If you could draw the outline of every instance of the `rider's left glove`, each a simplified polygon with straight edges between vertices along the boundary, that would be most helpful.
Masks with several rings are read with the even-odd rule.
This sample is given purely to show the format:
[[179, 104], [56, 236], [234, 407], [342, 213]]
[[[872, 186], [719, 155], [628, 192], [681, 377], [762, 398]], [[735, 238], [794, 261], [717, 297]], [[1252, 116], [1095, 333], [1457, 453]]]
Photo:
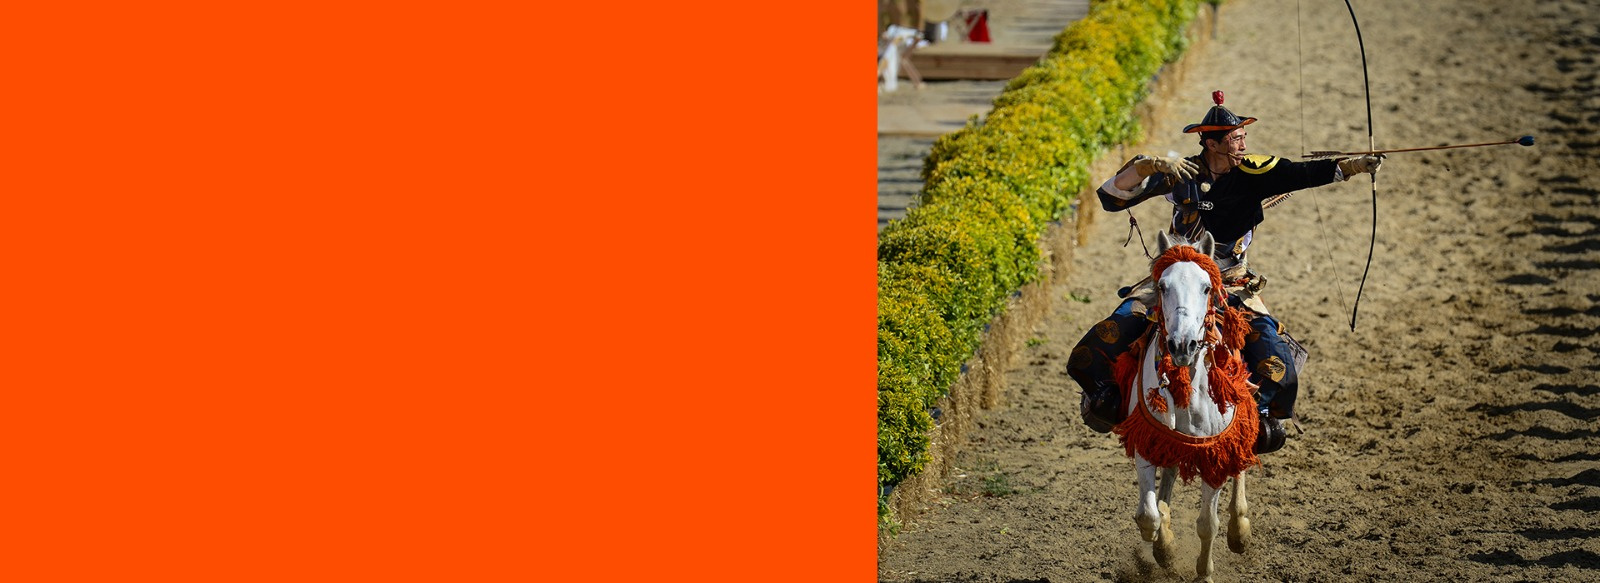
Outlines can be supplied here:
[[1338, 166], [1346, 181], [1357, 173], [1368, 173], [1375, 176], [1381, 166], [1383, 158], [1383, 155], [1366, 155], [1361, 157], [1341, 159], [1337, 161]]

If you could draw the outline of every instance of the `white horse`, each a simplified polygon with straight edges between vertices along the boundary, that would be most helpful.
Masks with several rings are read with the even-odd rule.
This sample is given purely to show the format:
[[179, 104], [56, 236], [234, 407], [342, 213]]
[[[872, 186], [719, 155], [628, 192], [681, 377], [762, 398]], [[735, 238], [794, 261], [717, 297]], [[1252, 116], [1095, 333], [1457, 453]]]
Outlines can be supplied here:
[[1160, 253], [1152, 266], [1157, 320], [1144, 340], [1140, 340], [1118, 366], [1118, 380], [1127, 391], [1127, 419], [1115, 428], [1129, 456], [1134, 458], [1139, 482], [1139, 501], [1135, 519], [1145, 540], [1153, 543], [1152, 553], [1161, 567], [1170, 568], [1175, 554], [1169, 505], [1175, 480], [1180, 475], [1186, 483], [1198, 474], [1203, 478], [1199, 519], [1195, 523], [1202, 546], [1196, 564], [1198, 578], [1209, 582], [1213, 567], [1211, 551], [1218, 524], [1218, 502], [1221, 487], [1230, 477], [1234, 482], [1228, 540], [1231, 551], [1244, 553], [1250, 530], [1243, 469], [1258, 462], [1252, 450], [1259, 424], [1247, 372], [1238, 353], [1247, 325], [1242, 316], [1227, 307], [1219, 275], [1210, 258], [1215, 243], [1207, 233], [1194, 243], [1162, 232], [1158, 238]]

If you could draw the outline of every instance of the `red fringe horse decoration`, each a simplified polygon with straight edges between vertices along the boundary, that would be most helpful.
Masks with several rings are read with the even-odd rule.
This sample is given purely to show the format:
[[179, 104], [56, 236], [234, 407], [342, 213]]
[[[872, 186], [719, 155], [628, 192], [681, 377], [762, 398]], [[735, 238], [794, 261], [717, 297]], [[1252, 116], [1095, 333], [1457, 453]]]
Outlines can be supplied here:
[[[1227, 305], [1220, 272], [1211, 258], [1188, 245], [1168, 248], [1152, 265], [1152, 279], [1158, 281], [1166, 268], [1180, 261], [1196, 263], [1210, 275], [1214, 308], [1207, 317], [1206, 342], [1212, 346], [1206, 358], [1210, 365], [1208, 376], [1210, 396], [1223, 414], [1230, 405], [1235, 411], [1231, 424], [1219, 435], [1207, 437], [1196, 437], [1180, 433], [1156, 419], [1141, 401], [1135, 405], [1136, 411], [1114, 429], [1128, 456], [1133, 457], [1136, 452], [1157, 467], [1176, 467], [1182, 480], [1189, 484], [1197, 474], [1209, 485], [1219, 488], [1229, 478], [1260, 462], [1252, 450], [1260, 427], [1253, 394], [1256, 387], [1249, 382], [1249, 372], [1240, 354], [1249, 326], [1247, 318], [1241, 311]], [[1159, 319], [1152, 331], [1139, 339], [1113, 364], [1113, 375], [1124, 396], [1136, 390], [1146, 350], [1152, 338], [1165, 335], [1165, 323]], [[1164, 350], [1158, 355], [1157, 372], [1165, 380], [1176, 406], [1186, 408], [1190, 405], [1191, 368], [1177, 366]], [[1160, 397], [1158, 383], [1139, 399], [1161, 412], [1167, 411], [1166, 400]], [[1159, 306], [1155, 306], [1152, 313], [1161, 314]]]

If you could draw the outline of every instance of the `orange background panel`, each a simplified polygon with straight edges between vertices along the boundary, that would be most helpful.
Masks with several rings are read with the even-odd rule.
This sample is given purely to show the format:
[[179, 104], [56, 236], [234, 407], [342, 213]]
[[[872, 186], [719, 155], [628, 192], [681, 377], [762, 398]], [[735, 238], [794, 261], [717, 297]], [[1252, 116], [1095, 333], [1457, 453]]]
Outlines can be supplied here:
[[875, 578], [874, 478], [874, 66], [865, 53], [874, 7], [841, 1], [794, 8], [755, 3], [680, 5], [641, 2], [594, 4], [54, 5], [12, 17], [7, 173], [8, 356], [6, 395], [7, 542], [0, 568], [4, 580], [548, 580], [843, 581]]

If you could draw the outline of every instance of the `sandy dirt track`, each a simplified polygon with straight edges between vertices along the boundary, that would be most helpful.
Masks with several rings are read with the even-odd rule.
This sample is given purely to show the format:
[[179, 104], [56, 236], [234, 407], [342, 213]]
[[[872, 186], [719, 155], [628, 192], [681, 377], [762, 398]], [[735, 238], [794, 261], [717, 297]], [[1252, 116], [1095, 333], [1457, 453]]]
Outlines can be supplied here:
[[[1600, 574], [1600, 325], [1600, 92], [1595, 89], [1600, 41], [1600, 0], [1521, 1], [1480, 0], [1391, 2], [1355, 1], [1367, 52], [1378, 148], [1394, 148], [1539, 137], [1534, 148], [1508, 146], [1392, 155], [1378, 177], [1377, 245], [1354, 333], [1347, 327], [1368, 246], [1372, 214], [1367, 177], [1302, 193], [1268, 212], [1251, 252], [1252, 265], [1271, 280], [1263, 294], [1276, 315], [1313, 353], [1301, 380], [1300, 422], [1288, 445], [1250, 472], [1254, 546], [1243, 555], [1218, 552], [1216, 581], [1597, 581]], [[1077, 389], [1064, 374], [1067, 354], [1081, 335], [1115, 306], [1115, 289], [1138, 278], [1148, 262], [1138, 241], [1124, 248], [1126, 216], [1094, 211], [1088, 245], [1077, 250], [1068, 276], [1052, 289], [1050, 314], [1009, 370], [1004, 404], [983, 413], [934, 505], [906, 525], [880, 552], [879, 579], [888, 582], [1180, 581], [1193, 579], [1198, 487], [1179, 487], [1174, 507], [1180, 554], [1174, 571], [1156, 567], [1133, 522], [1135, 485], [1132, 467], [1112, 436], [1093, 433], [1078, 420]], [[1250, 127], [1250, 151], [1294, 157], [1307, 150], [1367, 148], [1360, 53], [1344, 2], [1231, 0], [1221, 8], [1217, 37], [1187, 58], [1178, 98], [1165, 104], [1150, 141], [1126, 152], [1193, 154], [1199, 147], [1179, 129], [1204, 115], [1213, 88], [1226, 91], [1232, 111], [1262, 120]], [[1150, 246], [1171, 207], [1154, 200], [1135, 210]]]

